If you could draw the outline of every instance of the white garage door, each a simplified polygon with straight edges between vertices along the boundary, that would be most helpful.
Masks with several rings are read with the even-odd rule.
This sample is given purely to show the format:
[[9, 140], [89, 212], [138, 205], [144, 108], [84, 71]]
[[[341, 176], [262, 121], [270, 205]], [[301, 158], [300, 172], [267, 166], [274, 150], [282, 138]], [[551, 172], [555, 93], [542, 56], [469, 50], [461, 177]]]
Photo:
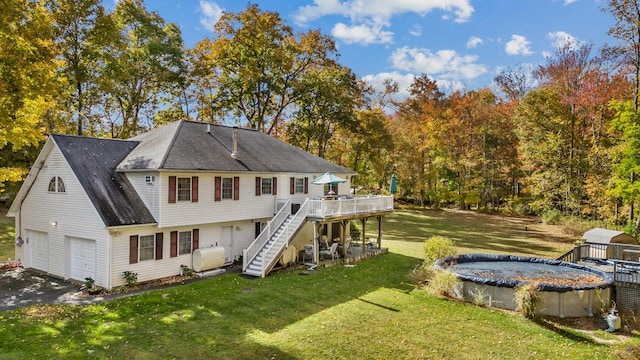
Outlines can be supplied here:
[[30, 250], [30, 256], [29, 267], [40, 270], [44, 271], [48, 271], [48, 234], [44, 232], [36, 231], [32, 230], [28, 230], [28, 239]]
[[96, 279], [96, 275], [95, 271], [96, 267], [95, 263], [96, 251], [95, 241], [86, 239], [76, 238], [70, 238], [70, 278], [81, 281], [85, 281], [85, 278], [89, 277], [95, 280]]

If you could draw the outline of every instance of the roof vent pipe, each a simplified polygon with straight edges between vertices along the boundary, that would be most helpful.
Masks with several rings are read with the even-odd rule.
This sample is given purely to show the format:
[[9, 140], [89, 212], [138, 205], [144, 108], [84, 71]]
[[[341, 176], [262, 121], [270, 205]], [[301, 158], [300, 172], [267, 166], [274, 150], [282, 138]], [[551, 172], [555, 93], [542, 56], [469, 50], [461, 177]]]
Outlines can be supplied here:
[[239, 127], [235, 126], [233, 128], [233, 150], [231, 154], [231, 156], [233, 159], [237, 159], [238, 157], [238, 128]]
[[207, 125], [207, 133], [210, 134], [211, 134], [211, 125], [209, 122]]

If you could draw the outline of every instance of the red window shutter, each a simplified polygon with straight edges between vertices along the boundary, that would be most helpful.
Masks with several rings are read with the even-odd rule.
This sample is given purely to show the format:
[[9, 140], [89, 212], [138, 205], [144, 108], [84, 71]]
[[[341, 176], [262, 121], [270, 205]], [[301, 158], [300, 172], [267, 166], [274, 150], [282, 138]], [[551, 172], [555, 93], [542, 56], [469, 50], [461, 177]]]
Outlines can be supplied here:
[[193, 229], [192, 232], [192, 238], [193, 250], [195, 250], [199, 248], [199, 229]]
[[261, 177], [256, 177], [255, 184], [255, 194], [256, 196], [260, 196], [261, 194]]
[[273, 177], [272, 180], [272, 195], [277, 195], [277, 177]]
[[178, 251], [178, 232], [173, 230], [170, 234], [170, 257], [177, 257]]
[[292, 177], [290, 179], [290, 194], [295, 194], [295, 179], [296, 178]]
[[131, 236], [130, 237], [130, 254], [129, 262], [130, 264], [134, 264], [138, 262], [138, 237], [137, 235], [133, 235]]
[[307, 177], [305, 177], [304, 180], [304, 194], [308, 194], [308, 183], [309, 178]]
[[235, 200], [239, 200], [239, 177], [234, 177], [233, 180], [233, 199]]
[[169, 183], [168, 202], [171, 203], [175, 203], [176, 201], [176, 176], [169, 176]]
[[163, 258], [163, 233], [156, 233], [155, 238], [155, 260], [159, 260]]
[[192, 195], [191, 193], [192, 201], [193, 202], [198, 202], [198, 178], [199, 177], [195, 176], [193, 177], [192, 178], [191, 185], [191, 189]]
[[214, 200], [217, 201], [221, 201], [221, 177], [215, 177], [215, 183]]

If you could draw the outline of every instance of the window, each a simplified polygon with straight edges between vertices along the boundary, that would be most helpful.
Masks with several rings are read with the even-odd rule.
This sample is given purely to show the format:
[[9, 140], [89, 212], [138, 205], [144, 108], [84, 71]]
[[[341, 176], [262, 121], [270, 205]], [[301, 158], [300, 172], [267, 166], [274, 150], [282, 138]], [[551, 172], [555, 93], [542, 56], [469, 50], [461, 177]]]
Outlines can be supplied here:
[[261, 183], [261, 190], [262, 194], [271, 194], [272, 192], [272, 178], [262, 178]]
[[222, 178], [222, 199], [233, 199], [233, 178]]
[[304, 193], [304, 178], [296, 178], [295, 181], [295, 193]]
[[57, 176], [58, 177], [52, 177], [49, 183], [48, 190], [49, 192], [53, 192], [62, 193], [66, 192], [66, 188], [65, 187], [64, 182], [61, 177]]
[[177, 181], [177, 189], [178, 201], [191, 201], [191, 178], [178, 178]]
[[139, 261], [150, 260], [154, 260], [155, 250], [155, 239], [154, 235], [149, 235], [145, 236], [139, 236]]
[[191, 232], [189, 231], [187, 232], [179, 232], [178, 235], [178, 251], [179, 249], [178, 255], [189, 254], [191, 253], [192, 244], [191, 243]]

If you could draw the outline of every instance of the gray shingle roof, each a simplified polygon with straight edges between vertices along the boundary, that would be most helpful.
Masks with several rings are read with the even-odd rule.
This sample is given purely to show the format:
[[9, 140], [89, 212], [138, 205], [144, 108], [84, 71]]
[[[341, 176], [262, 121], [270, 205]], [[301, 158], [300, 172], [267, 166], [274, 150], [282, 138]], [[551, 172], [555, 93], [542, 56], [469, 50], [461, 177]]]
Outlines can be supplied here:
[[182, 170], [201, 170], [235, 172], [243, 172], [250, 171], [259, 172], [322, 173], [329, 172], [347, 174], [355, 174], [353, 171], [292, 146], [269, 135], [255, 130], [238, 128], [238, 159], [233, 159], [230, 154], [233, 148], [233, 127], [186, 121], [179, 121], [141, 135], [132, 139], [141, 142], [122, 162], [118, 168], [119, 171], [151, 169]]
[[116, 166], [138, 145], [138, 141], [130, 141], [59, 135], [52, 135], [53, 138], [95, 207], [100, 215], [106, 226], [114, 226], [155, 223], [156, 221], [124, 174], [116, 172]]

